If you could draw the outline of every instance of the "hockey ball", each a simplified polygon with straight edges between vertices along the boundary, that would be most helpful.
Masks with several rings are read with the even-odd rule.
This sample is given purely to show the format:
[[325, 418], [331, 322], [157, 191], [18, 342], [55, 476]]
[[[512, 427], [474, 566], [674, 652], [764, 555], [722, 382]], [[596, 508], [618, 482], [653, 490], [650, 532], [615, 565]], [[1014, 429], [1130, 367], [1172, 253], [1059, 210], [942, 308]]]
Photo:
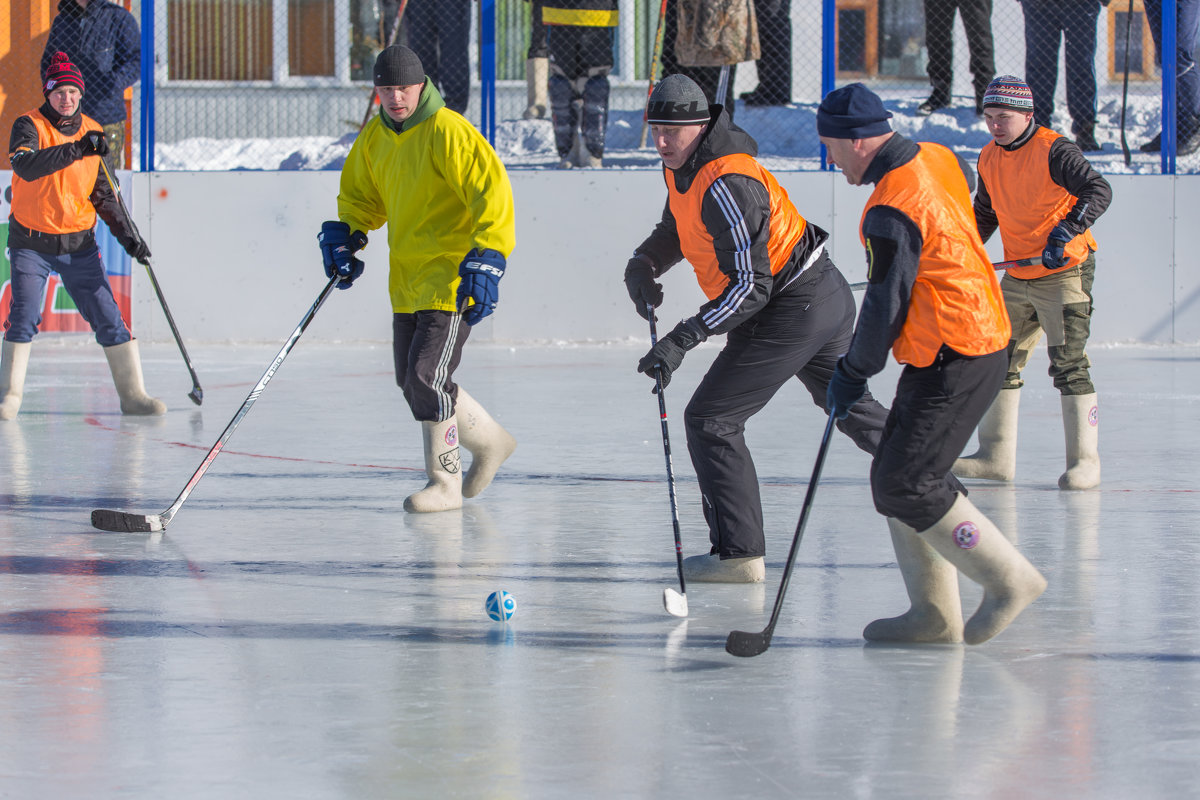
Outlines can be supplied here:
[[497, 621], [507, 621], [514, 616], [516, 609], [516, 601], [510, 593], [504, 590], [497, 590], [488, 595], [485, 602], [485, 610], [491, 619]]

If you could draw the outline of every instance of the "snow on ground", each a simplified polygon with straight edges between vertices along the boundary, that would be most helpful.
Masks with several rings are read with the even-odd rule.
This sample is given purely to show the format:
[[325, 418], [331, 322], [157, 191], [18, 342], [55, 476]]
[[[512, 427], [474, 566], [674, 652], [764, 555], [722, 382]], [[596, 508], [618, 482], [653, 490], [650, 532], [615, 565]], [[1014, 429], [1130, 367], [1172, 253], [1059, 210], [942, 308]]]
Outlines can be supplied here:
[[[352, 133], [341, 136], [267, 139], [190, 139], [174, 143], [155, 144], [155, 170], [340, 170], [356, 134]], [[821, 168], [815, 129], [816, 103], [795, 103], [782, 107], [752, 108], [738, 102], [734, 120], [757, 139], [762, 163], [774, 170], [811, 170]], [[1160, 129], [1160, 102], [1158, 96], [1130, 94], [1126, 108], [1125, 135], [1132, 154], [1131, 165], [1125, 165], [1120, 136], [1122, 103], [1120, 97], [1100, 97], [1096, 136], [1104, 149], [1086, 155], [1103, 173], [1160, 174], [1160, 155], [1141, 153], [1137, 147], [1154, 136]], [[910, 91], [881, 92], [893, 116], [893, 128], [912, 139], [941, 143], [970, 158], [991, 139], [968, 97], [955, 97], [955, 106], [922, 119], [913, 113], [924, 95]], [[548, 120], [508, 120], [497, 123], [495, 147], [509, 168], [555, 168], [558, 160], [553, 143], [552, 125]], [[656, 169], [660, 163], [652, 147], [639, 148], [642, 121], [640, 111], [609, 111], [605, 169]], [[1200, 153], [1178, 160], [1178, 173], [1200, 171]], [[1068, 134], [1071, 123], [1061, 108], [1056, 113], [1053, 128]]]

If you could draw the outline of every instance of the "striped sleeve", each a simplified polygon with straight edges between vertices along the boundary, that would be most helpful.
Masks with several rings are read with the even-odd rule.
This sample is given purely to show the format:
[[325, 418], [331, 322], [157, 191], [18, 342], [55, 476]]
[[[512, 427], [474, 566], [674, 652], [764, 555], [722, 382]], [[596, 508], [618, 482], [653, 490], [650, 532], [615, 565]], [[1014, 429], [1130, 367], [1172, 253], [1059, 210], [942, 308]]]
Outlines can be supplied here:
[[722, 333], [734, 328], [757, 313], [769, 300], [773, 280], [768, 253], [770, 206], [766, 187], [759, 181], [746, 175], [728, 174], [718, 179], [710, 186], [702, 204], [701, 219], [712, 238], [719, 267], [729, 280], [721, 294], [701, 307], [698, 317], [710, 335]]

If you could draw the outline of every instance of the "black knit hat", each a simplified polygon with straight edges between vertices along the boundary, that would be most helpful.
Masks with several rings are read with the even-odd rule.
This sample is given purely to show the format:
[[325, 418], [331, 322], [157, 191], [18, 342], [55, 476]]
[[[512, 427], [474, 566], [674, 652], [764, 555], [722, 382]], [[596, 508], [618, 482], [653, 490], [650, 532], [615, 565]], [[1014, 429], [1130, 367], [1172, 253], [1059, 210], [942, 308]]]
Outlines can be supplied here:
[[829, 138], [846, 139], [864, 139], [892, 132], [888, 121], [893, 115], [885, 109], [880, 98], [862, 83], [853, 83], [830, 92], [822, 101], [817, 112], [818, 135]]
[[425, 83], [425, 74], [421, 61], [414, 51], [402, 45], [392, 45], [381, 51], [376, 60], [373, 73], [375, 86], [407, 86]]
[[58, 86], [67, 84], [76, 86], [80, 92], [84, 93], [84, 81], [80, 70], [70, 61], [70, 57], [64, 52], [59, 51], [54, 54], [50, 63], [46, 70], [43, 86], [43, 94], [48, 97], [51, 92]]
[[710, 120], [708, 101], [699, 86], [690, 78], [681, 74], [670, 74], [658, 83], [650, 94], [647, 107], [647, 123], [655, 125], [706, 125]]

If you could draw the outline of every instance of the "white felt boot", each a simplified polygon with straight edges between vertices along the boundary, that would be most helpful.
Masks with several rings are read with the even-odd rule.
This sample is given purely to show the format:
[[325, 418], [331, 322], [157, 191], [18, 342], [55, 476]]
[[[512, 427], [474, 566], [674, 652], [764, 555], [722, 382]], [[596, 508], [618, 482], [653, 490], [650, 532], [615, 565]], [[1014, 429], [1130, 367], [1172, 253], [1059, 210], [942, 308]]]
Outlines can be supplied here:
[[1046, 580], [1040, 573], [966, 497], [957, 494], [954, 504], [940, 520], [919, 535], [961, 572], [984, 588], [984, 594], [980, 606], [964, 626], [963, 639], [968, 644], [979, 644], [997, 635], [1046, 589]]
[[549, 70], [548, 66], [549, 58], [527, 58], [526, 63], [527, 97], [527, 107], [523, 114], [523, 119], [543, 119], [547, 117], [549, 108], [548, 89]]
[[28, 362], [32, 343], [15, 343], [4, 340], [0, 353], [0, 420], [11, 420], [17, 416], [22, 400]]
[[956, 460], [951, 471], [960, 478], [977, 478], [1001, 481], [1012, 481], [1015, 476], [1018, 413], [1020, 393], [1019, 389], [1002, 389], [980, 422], [977, 433], [979, 448], [976, 453]]
[[425, 463], [428, 480], [427, 486], [405, 499], [404, 506], [406, 511], [419, 513], [443, 511], [462, 508], [462, 481], [457, 424], [455, 415], [442, 422], [422, 422]]
[[1090, 489], [1101, 483], [1100, 461], [1098, 451], [1098, 414], [1097, 395], [1092, 393], [1087, 395], [1061, 396], [1061, 403], [1066, 443], [1066, 458], [1067, 470], [1059, 479], [1058, 484], [1061, 489]]
[[759, 583], [765, 580], [765, 566], [763, 557], [730, 558], [722, 560], [718, 554], [713, 553], [687, 557], [683, 561], [683, 567], [685, 582], [750, 583]]
[[876, 620], [867, 625], [862, 634], [868, 641], [923, 643], [961, 643], [963, 639], [963, 621], [956, 568], [918, 535], [914, 529], [894, 518], [887, 519], [898, 563], [911, 603], [911, 609], [898, 617]]
[[164, 414], [167, 410], [165, 404], [158, 399], [147, 395], [145, 390], [138, 346], [136, 340], [130, 340], [124, 344], [103, 347], [120, 401], [120, 407], [123, 414], [145, 416]]
[[515, 451], [517, 443], [514, 437], [490, 416], [486, 410], [459, 385], [456, 406], [456, 415], [459, 422], [459, 434], [462, 446], [471, 453], [472, 459], [462, 483], [462, 496], [468, 498], [477, 496], [490, 484], [502, 463]]

